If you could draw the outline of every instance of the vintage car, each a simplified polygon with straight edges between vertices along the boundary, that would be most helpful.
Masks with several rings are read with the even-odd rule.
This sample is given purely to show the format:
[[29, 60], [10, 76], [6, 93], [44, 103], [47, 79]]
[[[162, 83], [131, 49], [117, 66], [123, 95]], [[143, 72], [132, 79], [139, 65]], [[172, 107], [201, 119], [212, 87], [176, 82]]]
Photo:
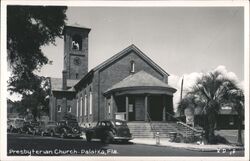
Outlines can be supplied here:
[[126, 122], [121, 120], [105, 120], [103, 121], [99, 121], [95, 127], [91, 129], [86, 130], [86, 138], [89, 142], [93, 139], [99, 139], [104, 143], [110, 143], [114, 141], [118, 141], [127, 142], [132, 139], [132, 134], [131, 134]]
[[33, 136], [34, 135], [43, 135], [43, 130], [45, 126], [45, 122], [43, 121], [32, 121], [31, 124], [32, 128], [31, 128]]
[[20, 118], [10, 118], [12, 119], [8, 119], [7, 122], [7, 132], [20, 132], [22, 127], [23, 127], [24, 121], [25, 123], [24, 119]]
[[41, 136], [49, 135], [50, 136], [54, 136], [54, 132], [57, 125], [58, 124], [54, 121], [50, 121], [46, 123], [41, 133]]
[[51, 132], [51, 136], [60, 136], [62, 138], [71, 137], [80, 138], [81, 134], [81, 132], [80, 128], [78, 124], [78, 122], [73, 121], [69, 121], [63, 120], [58, 122], [56, 127]]
[[20, 131], [21, 133], [32, 134], [33, 134], [33, 128], [31, 124], [31, 121], [25, 121], [23, 124], [23, 125]]

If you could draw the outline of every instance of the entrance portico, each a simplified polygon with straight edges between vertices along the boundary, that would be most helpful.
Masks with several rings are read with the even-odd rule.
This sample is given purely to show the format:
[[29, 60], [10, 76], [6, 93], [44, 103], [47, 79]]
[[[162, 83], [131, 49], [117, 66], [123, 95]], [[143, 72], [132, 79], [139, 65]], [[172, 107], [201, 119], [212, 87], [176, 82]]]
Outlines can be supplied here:
[[[173, 109], [173, 104], [172, 100], [173, 94], [176, 90], [165, 83], [161, 81], [149, 74], [144, 71], [141, 71], [137, 73], [126, 78], [109, 89], [105, 93], [105, 97], [107, 101], [112, 103], [106, 106], [111, 106], [113, 112], [111, 118], [122, 119], [128, 121], [148, 121], [150, 118], [150, 121], [167, 121], [166, 112], [171, 112]], [[143, 84], [140, 80], [139, 78], [144, 78]]]

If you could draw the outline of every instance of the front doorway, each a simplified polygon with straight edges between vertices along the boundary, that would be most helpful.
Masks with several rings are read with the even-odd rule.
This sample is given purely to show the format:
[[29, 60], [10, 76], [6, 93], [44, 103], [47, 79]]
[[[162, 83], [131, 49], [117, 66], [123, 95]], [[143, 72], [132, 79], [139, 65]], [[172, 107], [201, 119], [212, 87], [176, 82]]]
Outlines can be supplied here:
[[149, 115], [151, 120], [154, 121], [162, 121], [163, 119], [163, 99], [161, 95], [153, 95], [149, 97]]
[[145, 105], [144, 96], [140, 96], [133, 95], [129, 96], [128, 113], [129, 117], [129, 121], [144, 121], [145, 119]]
[[[164, 121], [163, 117], [167, 117], [163, 114], [164, 110], [163, 110], [166, 105], [166, 99], [165, 101], [165, 105], [164, 104], [164, 99], [165, 95], [139, 95], [135, 95], [130, 94], [132, 95], [125, 95], [113, 97], [115, 98], [116, 109], [116, 115], [123, 115], [122, 119], [123, 118], [128, 121], [145, 121], [148, 119], [147, 116], [148, 115], [150, 116], [150, 120], [153, 121]], [[129, 102], [126, 102], [126, 98], [127, 100]], [[146, 107], [147, 105], [147, 109], [146, 111]]]

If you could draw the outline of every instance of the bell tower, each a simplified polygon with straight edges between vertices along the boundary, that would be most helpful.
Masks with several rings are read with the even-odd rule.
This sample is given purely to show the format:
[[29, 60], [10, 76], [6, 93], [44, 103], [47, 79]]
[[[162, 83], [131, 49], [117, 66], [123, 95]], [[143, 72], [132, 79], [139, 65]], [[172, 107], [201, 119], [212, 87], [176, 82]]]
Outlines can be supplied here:
[[67, 75], [67, 79], [80, 79], [85, 75], [88, 73], [88, 35], [91, 29], [87, 28], [78, 27], [72, 26], [65, 26], [63, 31], [64, 39], [64, 71], [66, 71]]

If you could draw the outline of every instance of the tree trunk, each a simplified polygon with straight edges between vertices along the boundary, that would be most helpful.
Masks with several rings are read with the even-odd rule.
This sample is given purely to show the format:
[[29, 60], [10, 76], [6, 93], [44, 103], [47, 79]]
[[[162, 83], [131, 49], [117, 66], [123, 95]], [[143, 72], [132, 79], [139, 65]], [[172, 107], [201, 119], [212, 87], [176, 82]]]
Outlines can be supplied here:
[[216, 142], [215, 138], [214, 131], [216, 120], [216, 113], [214, 112], [212, 112], [208, 114], [208, 143], [213, 144], [217, 143]]

